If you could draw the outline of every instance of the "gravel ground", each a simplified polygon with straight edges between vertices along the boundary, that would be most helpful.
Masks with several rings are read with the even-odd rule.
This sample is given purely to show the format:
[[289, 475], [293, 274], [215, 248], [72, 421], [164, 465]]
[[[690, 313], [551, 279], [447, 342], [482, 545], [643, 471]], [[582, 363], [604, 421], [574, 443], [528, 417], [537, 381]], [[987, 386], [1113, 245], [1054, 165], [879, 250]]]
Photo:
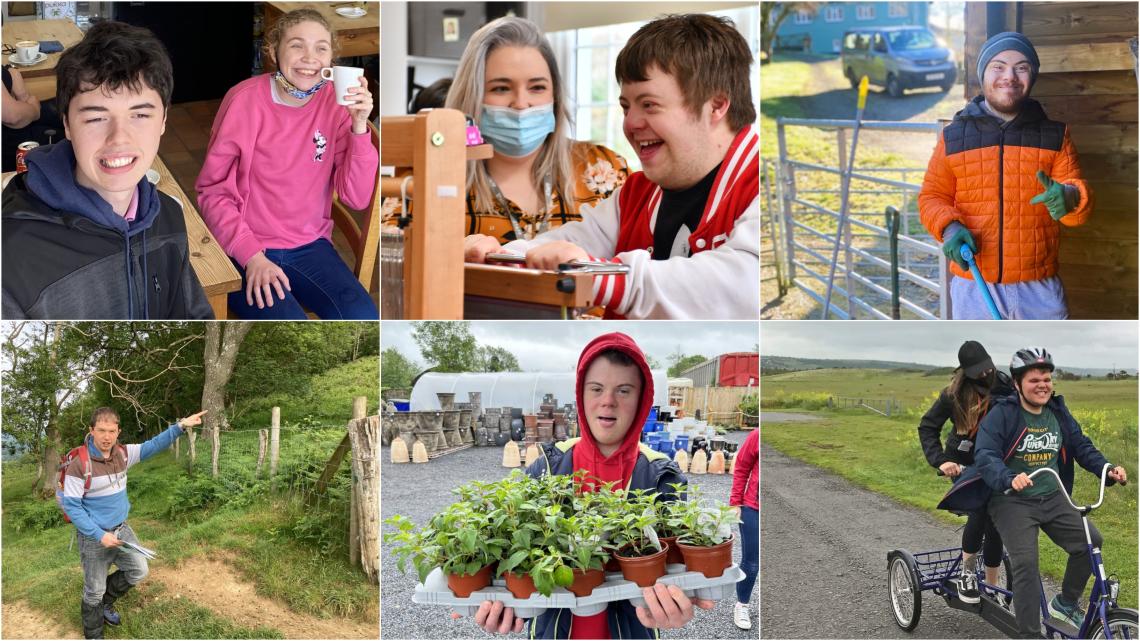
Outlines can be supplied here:
[[[404, 515], [417, 523], [424, 523], [435, 513], [455, 501], [451, 489], [473, 480], [493, 481], [510, 472], [501, 466], [502, 447], [473, 448], [438, 458], [425, 465], [391, 465], [389, 448], [383, 448], [381, 475], [381, 512], [384, 519], [396, 514]], [[414, 604], [411, 599], [417, 581], [414, 570], [402, 575], [382, 544], [381, 637], [385, 639], [469, 639], [496, 638], [476, 627], [470, 619], [453, 620], [448, 609]], [[732, 622], [732, 607], [735, 599], [721, 600], [713, 611], [698, 610], [692, 621], [683, 629], [662, 631], [662, 639], [757, 639], [759, 634], [759, 589], [753, 591], [751, 602], [754, 628], [750, 631], [739, 630]], [[690, 476], [689, 482], [700, 487], [708, 496], [727, 501], [731, 489], [732, 477], [727, 475]], [[742, 442], [747, 432], [734, 432], [727, 435], [731, 441]], [[740, 563], [740, 546], [734, 546], [734, 562]], [[393, 530], [390, 526], [382, 525], [382, 534]], [[522, 633], [501, 636], [523, 638]]]
[[[922, 610], [917, 628], [908, 634], [895, 624], [890, 608], [887, 587], [887, 552], [899, 548], [914, 552], [954, 547], [960, 544], [961, 532], [920, 511], [899, 504], [883, 496], [855, 486], [841, 478], [765, 447], [761, 450], [763, 518], [761, 522], [763, 603], [763, 638], [866, 639], [986, 639], [999, 638], [1002, 634], [975, 614], [953, 609], [931, 592], [922, 592]], [[1046, 590], [1051, 595], [1057, 588], [1047, 581]]]

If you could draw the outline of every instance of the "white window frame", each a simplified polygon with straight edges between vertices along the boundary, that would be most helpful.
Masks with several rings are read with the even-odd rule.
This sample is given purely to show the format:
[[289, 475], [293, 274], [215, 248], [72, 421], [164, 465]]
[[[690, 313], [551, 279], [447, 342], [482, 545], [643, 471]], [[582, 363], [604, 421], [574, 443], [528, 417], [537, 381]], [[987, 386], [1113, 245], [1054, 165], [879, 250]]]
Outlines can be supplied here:
[[909, 16], [909, 3], [905, 2], [888, 2], [888, 18], [905, 18]]
[[823, 11], [824, 20], [828, 23], [836, 23], [844, 21], [844, 8], [840, 5], [830, 5], [825, 7]]
[[799, 25], [804, 25], [811, 24], [813, 20], [811, 14], [804, 10], [797, 10], [794, 17], [794, 24]]
[[875, 19], [875, 7], [871, 4], [860, 4], [856, 6], [856, 21], [866, 21]]

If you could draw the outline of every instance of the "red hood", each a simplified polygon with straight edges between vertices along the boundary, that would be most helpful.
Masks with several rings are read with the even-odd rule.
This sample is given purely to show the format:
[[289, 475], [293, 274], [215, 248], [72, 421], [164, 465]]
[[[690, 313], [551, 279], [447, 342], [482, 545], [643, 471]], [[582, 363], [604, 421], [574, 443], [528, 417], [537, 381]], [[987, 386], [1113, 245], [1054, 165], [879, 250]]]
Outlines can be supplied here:
[[[615, 332], [602, 335], [591, 341], [583, 350], [578, 361], [576, 379], [576, 397], [579, 431], [582, 438], [573, 450], [574, 470], [587, 470], [592, 475], [604, 482], [619, 481], [622, 487], [628, 484], [639, 454], [639, 447], [642, 428], [651, 410], [654, 391], [652, 375], [644, 355], [633, 339], [622, 333]], [[625, 353], [638, 365], [644, 380], [641, 397], [636, 416], [619, 448], [608, 457], [601, 453], [590, 431], [584, 409], [583, 390], [585, 374], [590, 364], [600, 353], [612, 349]], [[588, 482], [586, 489], [592, 489], [593, 485]]]

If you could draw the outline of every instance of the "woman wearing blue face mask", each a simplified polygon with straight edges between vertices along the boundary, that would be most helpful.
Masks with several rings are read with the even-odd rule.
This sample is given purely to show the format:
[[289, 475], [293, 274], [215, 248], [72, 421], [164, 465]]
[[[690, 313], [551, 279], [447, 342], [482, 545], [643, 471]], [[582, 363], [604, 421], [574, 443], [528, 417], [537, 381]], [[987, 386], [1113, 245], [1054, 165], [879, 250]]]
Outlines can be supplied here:
[[484, 161], [471, 161], [468, 173], [467, 212], [467, 233], [487, 235], [505, 242], [519, 238], [528, 239], [563, 223], [581, 219], [580, 208], [606, 198], [624, 182], [629, 172], [624, 159], [606, 147], [569, 139], [569, 117], [561, 78], [551, 46], [533, 22], [515, 17], [502, 17], [484, 26], [470, 37], [445, 104], [473, 117], [485, 140], [494, 146], [494, 156]]

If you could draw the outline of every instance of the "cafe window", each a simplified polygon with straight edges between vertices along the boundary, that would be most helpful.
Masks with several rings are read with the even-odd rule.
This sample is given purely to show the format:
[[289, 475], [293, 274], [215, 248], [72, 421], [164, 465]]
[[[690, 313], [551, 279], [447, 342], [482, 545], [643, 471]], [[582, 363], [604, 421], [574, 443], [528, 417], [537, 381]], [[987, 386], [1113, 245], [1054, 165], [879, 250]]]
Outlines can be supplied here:
[[[622, 128], [623, 114], [619, 103], [620, 89], [613, 75], [617, 56], [628, 40], [644, 23], [637, 22], [554, 32], [547, 34], [556, 55], [566, 86], [566, 92], [574, 127], [573, 137], [578, 140], [590, 141], [610, 148], [625, 158], [632, 172], [640, 169], [640, 162], [636, 153], [625, 138]], [[730, 18], [747, 42], [755, 60], [759, 60], [760, 38], [758, 5], [706, 12], [712, 15]], [[753, 103], [759, 107], [759, 85], [753, 73], [752, 81]]]
[[862, 21], [873, 20], [875, 17], [875, 10], [873, 5], [867, 4], [861, 4], [856, 7], [856, 20]]
[[823, 13], [825, 22], [831, 23], [840, 22], [844, 19], [844, 12], [843, 7], [833, 5], [825, 8]]
[[905, 2], [890, 2], [888, 5], [888, 17], [893, 18], [906, 18], [909, 14], [909, 3]]

